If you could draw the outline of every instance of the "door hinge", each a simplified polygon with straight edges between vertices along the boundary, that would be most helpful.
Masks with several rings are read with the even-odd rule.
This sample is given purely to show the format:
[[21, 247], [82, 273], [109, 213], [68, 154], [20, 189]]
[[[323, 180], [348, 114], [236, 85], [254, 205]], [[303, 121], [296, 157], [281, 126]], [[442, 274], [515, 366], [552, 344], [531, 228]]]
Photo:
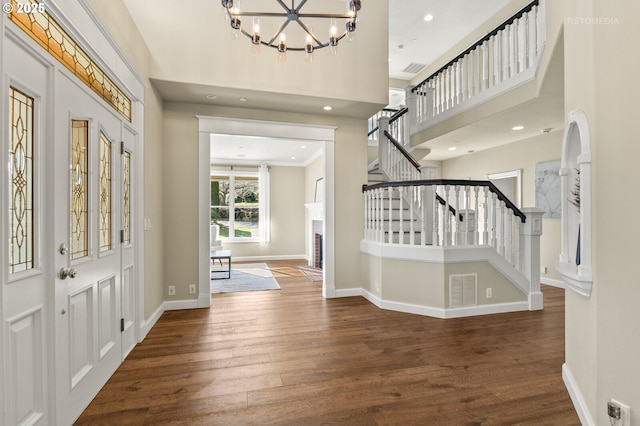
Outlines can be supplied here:
[[125, 319], [123, 318], [121, 318], [121, 332], [124, 332], [125, 328]]
[[124, 230], [121, 230], [120, 233], [120, 242], [121, 244], [124, 243]]
[[125, 152], [125, 142], [123, 141], [121, 141], [121, 154], [124, 154]]

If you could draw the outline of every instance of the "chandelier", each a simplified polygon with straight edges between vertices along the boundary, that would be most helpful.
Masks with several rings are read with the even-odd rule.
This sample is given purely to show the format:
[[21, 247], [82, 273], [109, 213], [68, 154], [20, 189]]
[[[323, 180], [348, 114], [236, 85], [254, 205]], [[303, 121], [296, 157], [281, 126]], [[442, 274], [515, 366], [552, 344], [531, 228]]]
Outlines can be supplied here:
[[[291, 0], [291, 7], [287, 6], [283, 0], [274, 0], [284, 10], [277, 12], [253, 12], [240, 9], [240, 0], [221, 0], [221, 4], [225, 9], [225, 15], [228, 19], [235, 35], [243, 34], [249, 38], [254, 46], [258, 48], [262, 45], [277, 49], [282, 60], [287, 51], [304, 51], [306, 60], [311, 61], [313, 50], [329, 47], [331, 54], [336, 55], [338, 42], [344, 38], [352, 41], [358, 19], [358, 12], [361, 7], [361, 0], [346, 0], [347, 7], [345, 14], [317, 13], [304, 13], [300, 11], [309, 0], [300, 0], [296, 6], [296, 0]], [[303, 31], [305, 39], [303, 44], [292, 46], [287, 44], [286, 29], [294, 21]], [[261, 35], [260, 17], [269, 18], [284, 18], [282, 24], [267, 39]], [[310, 25], [305, 24], [304, 19], [312, 19], [317, 18], [329, 20], [328, 30], [326, 38], [315, 33]], [[244, 25], [245, 17], [250, 18], [245, 20], [252, 24], [249, 31]], [[341, 20], [344, 24], [344, 31], [339, 29]]]

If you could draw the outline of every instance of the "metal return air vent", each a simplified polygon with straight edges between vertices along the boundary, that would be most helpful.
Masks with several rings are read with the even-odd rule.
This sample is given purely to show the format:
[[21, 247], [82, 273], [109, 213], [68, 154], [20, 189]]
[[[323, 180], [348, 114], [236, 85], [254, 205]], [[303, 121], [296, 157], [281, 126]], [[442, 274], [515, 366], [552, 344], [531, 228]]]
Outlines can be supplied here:
[[477, 305], [477, 274], [461, 274], [457, 275], [449, 275], [449, 306], [452, 308], [466, 306], [473, 306]]
[[424, 69], [427, 66], [424, 64], [414, 63], [412, 62], [406, 67], [402, 70], [402, 72], [414, 74], [416, 74]]

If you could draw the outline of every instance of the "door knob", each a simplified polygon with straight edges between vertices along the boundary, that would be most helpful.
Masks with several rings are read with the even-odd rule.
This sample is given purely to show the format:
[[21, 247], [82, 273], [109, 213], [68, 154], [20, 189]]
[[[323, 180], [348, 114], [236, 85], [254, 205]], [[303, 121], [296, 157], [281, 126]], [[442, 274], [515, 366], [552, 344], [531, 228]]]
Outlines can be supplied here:
[[64, 267], [60, 269], [59, 274], [59, 278], [63, 280], [67, 278], [68, 277], [72, 279], [76, 277], [77, 273], [77, 271], [73, 268], [66, 268]]

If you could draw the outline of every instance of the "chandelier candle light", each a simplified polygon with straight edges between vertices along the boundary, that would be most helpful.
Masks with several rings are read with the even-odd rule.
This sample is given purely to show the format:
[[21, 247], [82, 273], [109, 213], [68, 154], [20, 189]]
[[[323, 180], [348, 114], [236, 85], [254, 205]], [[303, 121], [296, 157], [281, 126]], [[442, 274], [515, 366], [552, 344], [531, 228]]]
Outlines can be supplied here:
[[[296, 6], [296, 0], [291, 0], [291, 7], [287, 6], [283, 0], [274, 0], [283, 10], [278, 12], [253, 12], [240, 9], [240, 0], [221, 0], [221, 4], [225, 9], [225, 13], [235, 34], [241, 33], [248, 37], [256, 49], [263, 45], [276, 49], [282, 61], [287, 50], [296, 51], [304, 51], [306, 60], [311, 62], [313, 50], [329, 47], [332, 55], [337, 54], [338, 42], [344, 38], [352, 41], [358, 19], [358, 13], [361, 8], [361, 0], [346, 0], [347, 8], [346, 13], [342, 14], [320, 13], [302, 13], [301, 10], [309, 0], [300, 0]], [[293, 47], [288, 45], [285, 30], [291, 22], [295, 22], [305, 33], [304, 47]], [[284, 21], [271, 37], [267, 40], [261, 37], [260, 17], [271, 18], [284, 18]], [[329, 19], [329, 26], [328, 37], [325, 42], [313, 32], [312, 28], [302, 21], [306, 19]], [[242, 23], [243, 17], [252, 17], [251, 31], [246, 30]], [[345, 30], [340, 32], [338, 21], [345, 18]]]

